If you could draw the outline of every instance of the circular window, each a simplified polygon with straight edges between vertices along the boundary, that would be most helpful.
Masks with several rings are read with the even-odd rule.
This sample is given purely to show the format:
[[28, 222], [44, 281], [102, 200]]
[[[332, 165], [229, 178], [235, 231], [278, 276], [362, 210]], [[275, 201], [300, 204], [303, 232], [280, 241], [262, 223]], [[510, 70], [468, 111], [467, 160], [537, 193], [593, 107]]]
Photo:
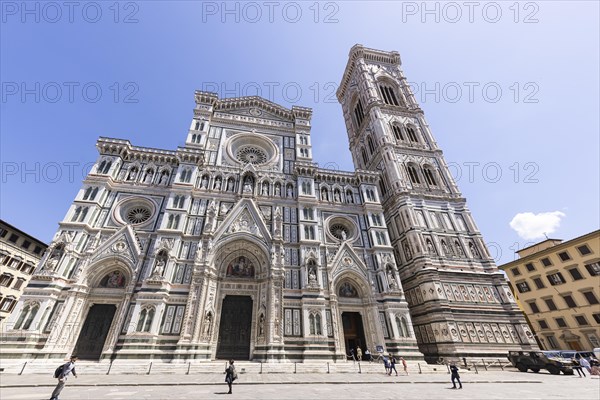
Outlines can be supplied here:
[[249, 163], [254, 165], [258, 165], [263, 164], [267, 161], [267, 156], [265, 152], [261, 148], [254, 146], [251, 145], [247, 146], [243, 146], [237, 150], [236, 159], [243, 163]]
[[147, 221], [151, 217], [152, 213], [147, 207], [143, 206], [135, 206], [126, 211], [126, 218], [129, 223], [134, 224], [139, 224]]
[[263, 135], [255, 133], [237, 133], [229, 138], [226, 147], [226, 154], [228, 159], [236, 164], [251, 164], [255, 166], [263, 166], [275, 163], [278, 160], [279, 152], [278, 148], [271, 139]]
[[337, 223], [336, 224], [332, 224], [329, 229], [330, 233], [336, 238], [340, 240], [345, 240], [349, 235], [349, 231], [348, 229], [345, 225]]
[[355, 239], [356, 231], [355, 226], [353, 222], [345, 218], [337, 217], [332, 217], [327, 222], [327, 231], [330, 237], [334, 239], [342, 241], [351, 240]]
[[118, 203], [113, 214], [115, 219], [121, 224], [142, 225], [150, 223], [152, 218], [155, 214], [156, 207], [154, 203], [148, 199], [140, 197], [128, 197]]

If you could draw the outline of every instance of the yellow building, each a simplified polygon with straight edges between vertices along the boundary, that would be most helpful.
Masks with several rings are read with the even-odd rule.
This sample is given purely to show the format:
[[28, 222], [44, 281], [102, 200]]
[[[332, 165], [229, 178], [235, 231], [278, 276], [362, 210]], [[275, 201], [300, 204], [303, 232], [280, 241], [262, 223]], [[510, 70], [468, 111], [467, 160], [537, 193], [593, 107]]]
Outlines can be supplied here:
[[530, 325], [543, 349], [557, 349], [590, 350], [600, 346], [600, 229], [566, 242], [554, 239], [549, 239], [518, 251], [519, 259], [498, 267], [505, 271], [511, 283], [512, 289], [529, 321]]
[[0, 220], [0, 323], [2, 323], [14, 308], [21, 294], [25, 288], [35, 268], [39, 262], [47, 247], [46, 244], [18, 229], [2, 220]]

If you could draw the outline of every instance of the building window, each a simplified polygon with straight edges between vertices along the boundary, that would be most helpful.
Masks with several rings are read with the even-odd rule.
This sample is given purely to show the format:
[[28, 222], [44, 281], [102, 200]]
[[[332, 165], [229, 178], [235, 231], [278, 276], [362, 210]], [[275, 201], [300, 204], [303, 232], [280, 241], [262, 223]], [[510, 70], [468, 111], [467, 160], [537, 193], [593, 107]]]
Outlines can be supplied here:
[[549, 281], [552, 286], [563, 284], [566, 282], [564, 278], [560, 272], [557, 272], [557, 273], [549, 275], [547, 277]]
[[396, 140], [400, 140], [403, 141], [404, 139], [401, 128], [400, 126], [396, 124], [392, 124], [391, 126]]
[[0, 237], [5, 237], [7, 235], [8, 231], [6, 229], [2, 228], [0, 228]]
[[521, 274], [518, 268], [514, 267], [516, 268], [512, 268], [511, 271], [514, 276], [518, 276], [521, 275]]
[[574, 300], [571, 295], [562, 295], [563, 298], [565, 302], [569, 308], [576, 308], [577, 306]]
[[590, 254], [591, 254], [591, 252], [590, 248], [586, 245], [584, 243], [584, 245], [577, 247], [577, 249], [583, 257], [584, 256]]
[[555, 318], [556, 324], [557, 322], [558, 327], [563, 328], [564, 328], [568, 327], [564, 318], [558, 317], [560, 318]]
[[18, 290], [20, 290], [22, 286], [25, 281], [26, 280], [22, 278], [18, 278], [15, 283], [13, 287], [13, 289]]
[[529, 292], [530, 290], [530, 288], [528, 284], [524, 281], [516, 284], [518, 291], [521, 293]]
[[531, 309], [532, 313], [539, 313], [540, 311], [535, 301], [533, 301], [528, 303]]
[[554, 311], [557, 310], [557, 306], [556, 305], [552, 299], [544, 299], [546, 305], [550, 311]]
[[151, 309], [143, 309], [140, 314], [139, 321], [138, 319], [137, 331], [140, 332], [150, 332], [150, 330], [154, 316], [155, 312], [154, 308], [149, 308]]
[[540, 260], [542, 264], [546, 267], [551, 266], [552, 264], [549, 258], [545, 257], [547, 258], [544, 258]]
[[585, 326], [589, 325], [588, 321], [586, 320], [585, 316], [581, 315], [579, 316], [575, 316], [575, 319], [580, 326]]
[[549, 329], [549, 327], [546, 321], [544, 320], [539, 320], [538, 322], [540, 327], [542, 330]]
[[570, 260], [571, 258], [567, 252], [566, 251], [564, 252], [558, 253], [559, 258], [560, 258], [562, 262]]
[[596, 323], [600, 324], [600, 313], [596, 313], [592, 315], [594, 319], [596, 322]]
[[568, 270], [572, 277], [574, 281], [580, 280], [584, 278], [583, 277], [576, 267]]
[[31, 243], [29, 240], [24, 240], [22, 244], [21, 245], [22, 248], [27, 250], [30, 247]]
[[423, 169], [423, 173], [425, 177], [426, 182], [431, 186], [437, 186], [433, 169], [431, 166], [426, 165]]
[[599, 276], [600, 274], [600, 264], [599, 262], [595, 262], [595, 263], [586, 264], [585, 266], [591, 276]]
[[2, 274], [0, 277], [0, 286], [4, 286], [8, 287], [12, 283], [13, 277], [12, 275], [8, 274]]
[[406, 129], [407, 135], [411, 142], [413, 142], [417, 143], [418, 141], [417, 136], [415, 130], [412, 126], [407, 126]]
[[545, 287], [541, 278], [537, 277], [538, 278], [533, 278], [534, 284], [535, 284], [537, 289], [541, 289]]
[[16, 305], [16, 300], [13, 296], [9, 296], [1, 300], [0, 306], [0, 310], [9, 312], [13, 310], [15, 303]]
[[16, 243], [18, 239], [18, 235], [14, 234], [11, 234], [8, 240], [13, 243]]
[[322, 330], [321, 325], [322, 327], [321, 315], [318, 313], [311, 313], [309, 316], [309, 326], [310, 334], [313, 335], [322, 335]]
[[359, 98], [354, 109], [354, 114], [356, 125], [356, 129], [357, 131], [360, 127], [364, 119], [364, 112], [361, 100]]
[[556, 338], [553, 336], [548, 336], [546, 337], [549, 344], [552, 349], [556, 349], [559, 347]]
[[526, 264], [525, 265], [525, 266], [528, 272], [531, 272], [535, 270], [535, 268], [533, 264], [534, 263], [528, 263]]
[[34, 248], [33, 253], [38, 255], [42, 253], [42, 247], [38, 246], [34, 246], [36, 247]]
[[599, 302], [597, 298], [593, 292], [591, 291], [587, 291], [589, 292], [583, 292], [583, 294], [586, 299], [590, 305], [594, 305], [599, 304]]
[[379, 86], [384, 102], [389, 105], [393, 105], [398, 106], [399, 104], [395, 92], [393, 88], [387, 85], [383, 84], [379, 84]]
[[408, 174], [411, 181], [411, 182], [416, 184], [420, 184], [420, 181], [419, 176], [417, 172], [417, 170], [414, 164], [410, 163], [407, 166]]

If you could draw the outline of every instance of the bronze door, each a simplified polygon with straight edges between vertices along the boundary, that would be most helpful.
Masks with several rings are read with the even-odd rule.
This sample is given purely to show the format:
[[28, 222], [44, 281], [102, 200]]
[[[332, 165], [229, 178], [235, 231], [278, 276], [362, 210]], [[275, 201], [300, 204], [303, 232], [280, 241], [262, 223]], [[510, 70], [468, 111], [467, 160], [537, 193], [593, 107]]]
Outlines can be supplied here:
[[116, 305], [98, 304], [94, 304], [89, 312], [80, 334], [73, 354], [78, 356], [80, 359], [91, 360], [99, 360], [107, 337], [111, 326], [116, 309]]
[[350, 354], [351, 348], [356, 353], [358, 347], [360, 347], [363, 353], [367, 349], [362, 320], [362, 316], [357, 312], [342, 312], [342, 321], [344, 332], [344, 336], [347, 354]]
[[223, 302], [220, 321], [219, 338], [217, 349], [216, 358], [223, 359], [248, 360], [250, 353], [250, 344], [252, 313], [252, 299], [248, 296], [226, 296]]

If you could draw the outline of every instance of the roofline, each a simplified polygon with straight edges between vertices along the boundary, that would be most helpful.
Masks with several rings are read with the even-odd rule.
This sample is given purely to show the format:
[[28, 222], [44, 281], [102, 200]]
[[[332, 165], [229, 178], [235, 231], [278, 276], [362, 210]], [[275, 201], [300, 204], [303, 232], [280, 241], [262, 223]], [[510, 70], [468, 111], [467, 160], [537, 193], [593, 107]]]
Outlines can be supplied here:
[[16, 231], [24, 236], [37, 242], [44, 245], [44, 246], [48, 247], [48, 244], [27, 233], [11, 224], [7, 222], [3, 219], [0, 219], [0, 223], [1, 223]]
[[[561, 249], [569, 247], [574, 243], [572, 242], [578, 241], [584, 238], [589, 238], [595, 236], [600, 236], [600, 229], [596, 230], [561, 243], [557, 245], [547, 248], [510, 262], [505, 264], [499, 265], [498, 268], [504, 270], [512, 266], [523, 263], [523, 261], [539, 257], [542, 253], [543, 254], [549, 253], [558, 249]], [[539, 244], [545, 242], [545, 241], [538, 243]], [[551, 240], [553, 239], [546, 239]]]
[[[558, 239], [548, 238], [540, 242], [538, 242], [527, 247], [525, 247], [514, 252], [518, 254], [521, 251], [529, 249], [533, 247], [538, 246], [543, 243], [550, 241], [558, 241], [562, 242], [559, 244], [565, 243], [567, 243], [562, 240], [564, 239]], [[573, 238], [572, 240], [574, 240]]]

